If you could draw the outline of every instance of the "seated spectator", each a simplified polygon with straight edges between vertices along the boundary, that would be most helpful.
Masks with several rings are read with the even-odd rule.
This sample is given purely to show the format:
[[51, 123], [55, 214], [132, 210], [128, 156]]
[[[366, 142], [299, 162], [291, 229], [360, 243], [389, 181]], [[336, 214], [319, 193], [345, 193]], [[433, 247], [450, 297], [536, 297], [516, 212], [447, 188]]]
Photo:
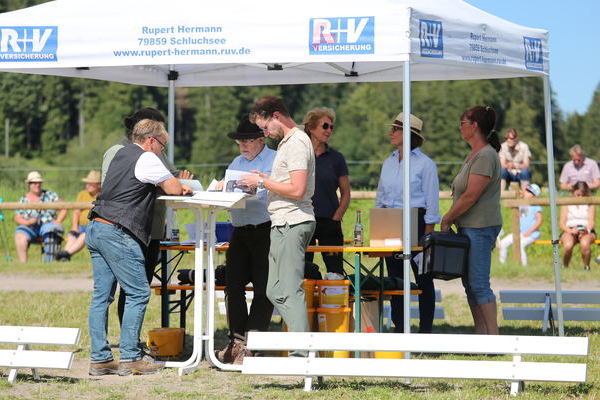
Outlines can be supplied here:
[[[81, 250], [85, 245], [85, 239], [87, 226], [89, 221], [87, 217], [88, 215], [88, 210], [75, 209], [73, 213], [72, 220], [72, 228], [67, 237], [67, 241], [64, 250], [58, 252], [57, 257], [59, 261], [69, 261], [72, 255]], [[75, 202], [91, 202], [95, 200], [100, 191], [101, 185], [101, 177], [100, 172], [91, 170], [86, 177], [80, 180], [85, 183], [85, 190], [80, 191], [76, 198]]]
[[[57, 235], [61, 237], [64, 230], [61, 224], [67, 213], [66, 209], [59, 212], [55, 210], [42, 210], [24, 209], [15, 211], [14, 219], [17, 226], [15, 234], [15, 244], [18, 258], [20, 262], [26, 262], [28, 247], [32, 240], [43, 239], [46, 253], [46, 261], [52, 261], [55, 255], [53, 249], [56, 244], [54, 241]], [[28, 203], [51, 202], [61, 201], [55, 192], [42, 189], [43, 180], [41, 175], [38, 171], [33, 171], [28, 174], [26, 181], [29, 190], [20, 200], [21, 203]]]
[[[519, 207], [520, 219], [520, 236], [521, 258], [523, 266], [527, 266], [528, 262], [525, 248], [539, 238], [540, 234], [539, 230], [542, 223], [542, 210], [541, 206], [535, 205]], [[513, 234], [509, 234], [499, 241], [499, 259], [500, 263], [505, 263], [507, 254], [508, 247], [513, 244]], [[528, 199], [540, 196], [541, 190], [539, 186], [535, 184], [529, 184], [523, 192], [523, 198]]]
[[501, 143], [501, 148], [499, 155], [501, 166], [501, 185], [502, 191], [506, 189], [507, 182], [519, 182], [521, 189], [525, 191], [527, 186], [531, 180], [531, 173], [529, 167], [531, 154], [528, 145], [518, 139], [518, 132], [513, 128], [509, 128], [505, 135], [505, 142]]
[[[567, 205], [561, 206], [560, 223], [560, 227], [563, 231], [561, 238], [563, 245], [563, 267], [568, 267], [570, 262], [573, 248], [579, 242], [585, 271], [590, 271], [591, 247], [595, 240], [595, 232], [594, 228], [595, 218], [595, 205], [580, 204], [582, 205]], [[571, 195], [575, 197], [586, 197], [592, 195], [587, 183], [580, 181], [571, 187]]]
[[586, 183], [590, 190], [594, 190], [600, 187], [600, 170], [596, 161], [592, 159], [585, 157], [584, 150], [580, 144], [576, 144], [568, 151], [572, 159], [563, 166], [559, 180], [561, 190], [568, 190], [572, 191], [573, 186], [578, 182], [582, 181]]

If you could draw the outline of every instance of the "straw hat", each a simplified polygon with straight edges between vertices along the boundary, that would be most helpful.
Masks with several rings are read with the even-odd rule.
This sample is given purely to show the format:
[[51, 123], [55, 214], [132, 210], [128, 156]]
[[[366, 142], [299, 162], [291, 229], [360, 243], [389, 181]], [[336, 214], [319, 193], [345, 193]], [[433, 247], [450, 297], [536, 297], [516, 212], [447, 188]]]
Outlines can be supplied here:
[[91, 170], [85, 178], [81, 179], [82, 182], [89, 183], [95, 183], [100, 184], [101, 182], [101, 175], [99, 171]]
[[43, 179], [41, 175], [38, 171], [32, 171], [27, 175], [27, 179], [25, 181], [26, 183], [43, 182]]
[[[417, 142], [417, 147], [421, 146], [425, 139], [421, 133], [423, 125], [423, 121], [414, 115], [410, 114], [409, 120], [410, 122], [410, 130], [413, 135], [416, 136]], [[389, 124], [389, 126], [395, 126], [393, 127], [403, 128], [403, 124], [404, 116], [402, 111], [397, 116], [392, 124]]]

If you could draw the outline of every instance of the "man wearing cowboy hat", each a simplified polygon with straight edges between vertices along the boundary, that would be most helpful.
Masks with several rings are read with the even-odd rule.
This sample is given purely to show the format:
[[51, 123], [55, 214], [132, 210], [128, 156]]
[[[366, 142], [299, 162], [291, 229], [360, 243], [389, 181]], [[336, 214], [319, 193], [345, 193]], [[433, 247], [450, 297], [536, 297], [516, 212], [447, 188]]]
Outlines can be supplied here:
[[[15, 232], [15, 244], [18, 258], [20, 262], [27, 262], [27, 251], [31, 241], [39, 239], [43, 239], [47, 262], [53, 260], [55, 255], [53, 250], [55, 245], [56, 235], [61, 235], [65, 231], [61, 225], [67, 214], [67, 210], [63, 209], [58, 212], [55, 210], [41, 210], [26, 209], [22, 210], [16, 210], [14, 216], [15, 223], [18, 225]], [[43, 178], [40, 173], [36, 171], [32, 171], [28, 175], [25, 181], [28, 185], [29, 190], [20, 200], [21, 203], [56, 202], [61, 200], [55, 192], [42, 189]]]
[[[433, 231], [435, 224], [440, 222], [439, 207], [439, 185], [436, 164], [419, 149], [425, 140], [422, 134], [423, 121], [411, 114], [410, 121], [411, 140], [410, 145], [410, 174], [411, 178], [410, 197], [410, 208], [418, 208], [418, 232], [419, 238]], [[391, 144], [398, 148], [383, 163], [377, 191], [375, 208], [403, 208], [403, 124], [404, 116], [401, 112], [390, 126], [389, 134]], [[416, 263], [411, 262], [416, 282], [422, 293], [419, 297], [419, 308], [420, 316], [419, 333], [431, 333], [435, 306], [435, 295], [433, 281], [429, 275], [418, 275]], [[392, 310], [392, 317], [395, 327], [395, 332], [403, 332], [403, 296], [392, 296], [391, 302]], [[403, 277], [403, 262], [401, 253], [397, 253], [390, 257], [386, 257], [386, 264], [389, 277]]]
[[[57, 256], [59, 261], [69, 261], [72, 255], [81, 250], [85, 245], [86, 230], [88, 225], [87, 211], [83, 213], [81, 209], [77, 209], [73, 211], [72, 222], [72, 228], [68, 235], [65, 247], [62, 251], [58, 252]], [[85, 183], [85, 190], [80, 191], [77, 195], [75, 202], [86, 202], [90, 203], [96, 200], [97, 195], [100, 193], [101, 185], [101, 175], [99, 171], [91, 170], [85, 178], [80, 180]]]
[[[227, 310], [230, 341], [225, 348], [217, 353], [217, 357], [223, 362], [241, 364], [244, 356], [251, 354], [245, 347], [245, 338], [248, 330], [267, 331], [274, 307], [265, 294], [269, 269], [268, 258], [270, 243], [270, 218], [267, 208], [267, 190], [257, 190], [257, 200], [247, 200], [245, 209], [230, 209], [231, 220], [234, 227], [226, 257]], [[270, 175], [276, 152], [265, 145], [265, 138], [261, 130], [255, 124], [251, 123], [246, 114], [240, 122], [235, 132], [231, 132], [227, 135], [237, 143], [240, 153], [229, 165], [228, 169], [249, 172], [255, 170]], [[250, 281], [253, 285], [254, 295], [249, 314], [246, 306], [245, 287]]]

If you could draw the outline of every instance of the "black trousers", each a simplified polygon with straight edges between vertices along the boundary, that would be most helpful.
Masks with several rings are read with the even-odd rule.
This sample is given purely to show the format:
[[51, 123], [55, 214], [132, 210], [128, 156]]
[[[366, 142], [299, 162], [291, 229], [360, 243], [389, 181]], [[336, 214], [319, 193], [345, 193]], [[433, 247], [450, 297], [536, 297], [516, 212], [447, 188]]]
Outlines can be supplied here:
[[[147, 247], [141, 246], [144, 252], [145, 260], [145, 269], [149, 286], [152, 281], [155, 269], [158, 264], [160, 260], [160, 240], [156, 239], [152, 239]], [[117, 306], [118, 308], [118, 316], [120, 325], [122, 324], [122, 320], [125, 309], [126, 295], [124, 290], [120, 287], [118, 302]], [[116, 286], [116, 282], [113, 288], [113, 293], [115, 292]]]
[[[315, 245], [317, 239], [319, 241], [319, 245], [332, 245], [339, 246], [343, 245], [343, 235], [341, 225], [341, 221], [335, 221], [329, 218], [316, 218], [316, 226], [315, 231], [309, 245]], [[342, 253], [321, 253], [324, 262], [326, 266], [327, 272], [334, 272], [344, 275], [343, 270], [343, 257]], [[314, 257], [314, 253], [308, 251], [305, 256], [306, 262], [313, 262]]]
[[[256, 226], [236, 227], [233, 231], [226, 257], [226, 297], [228, 322], [230, 333], [230, 338], [236, 338], [244, 339], [248, 331], [267, 331], [273, 311], [273, 306], [266, 295], [266, 288], [268, 279], [269, 263], [268, 259], [270, 244], [270, 222]], [[245, 292], [245, 286], [252, 281], [254, 297], [248, 314]]]
[[[435, 289], [433, 279], [430, 275], [418, 275], [418, 268], [415, 262], [411, 261], [411, 265], [418, 288], [423, 292], [419, 296], [419, 312], [420, 316], [419, 329], [419, 333], [431, 333], [432, 331], [435, 308]], [[394, 325], [394, 332], [404, 332], [404, 317], [403, 296], [391, 296], [391, 314]], [[403, 278], [403, 268], [402, 253], [396, 253], [391, 256], [386, 258], [386, 265], [388, 272], [388, 276]], [[418, 218], [418, 237], [421, 238], [424, 234], [425, 221], [424, 221], [425, 209], [419, 209]], [[413, 252], [413, 256], [418, 253]]]

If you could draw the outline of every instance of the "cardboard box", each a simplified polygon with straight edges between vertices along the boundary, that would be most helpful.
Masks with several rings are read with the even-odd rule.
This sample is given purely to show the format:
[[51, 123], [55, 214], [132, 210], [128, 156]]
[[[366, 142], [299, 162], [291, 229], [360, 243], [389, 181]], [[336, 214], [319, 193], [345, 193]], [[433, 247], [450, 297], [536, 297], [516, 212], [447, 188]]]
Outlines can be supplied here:
[[[370, 247], [393, 247], [402, 246], [403, 228], [403, 210], [395, 208], [374, 208], [370, 210]], [[411, 223], [411, 246], [418, 246], [418, 208], [412, 208], [410, 217]]]

